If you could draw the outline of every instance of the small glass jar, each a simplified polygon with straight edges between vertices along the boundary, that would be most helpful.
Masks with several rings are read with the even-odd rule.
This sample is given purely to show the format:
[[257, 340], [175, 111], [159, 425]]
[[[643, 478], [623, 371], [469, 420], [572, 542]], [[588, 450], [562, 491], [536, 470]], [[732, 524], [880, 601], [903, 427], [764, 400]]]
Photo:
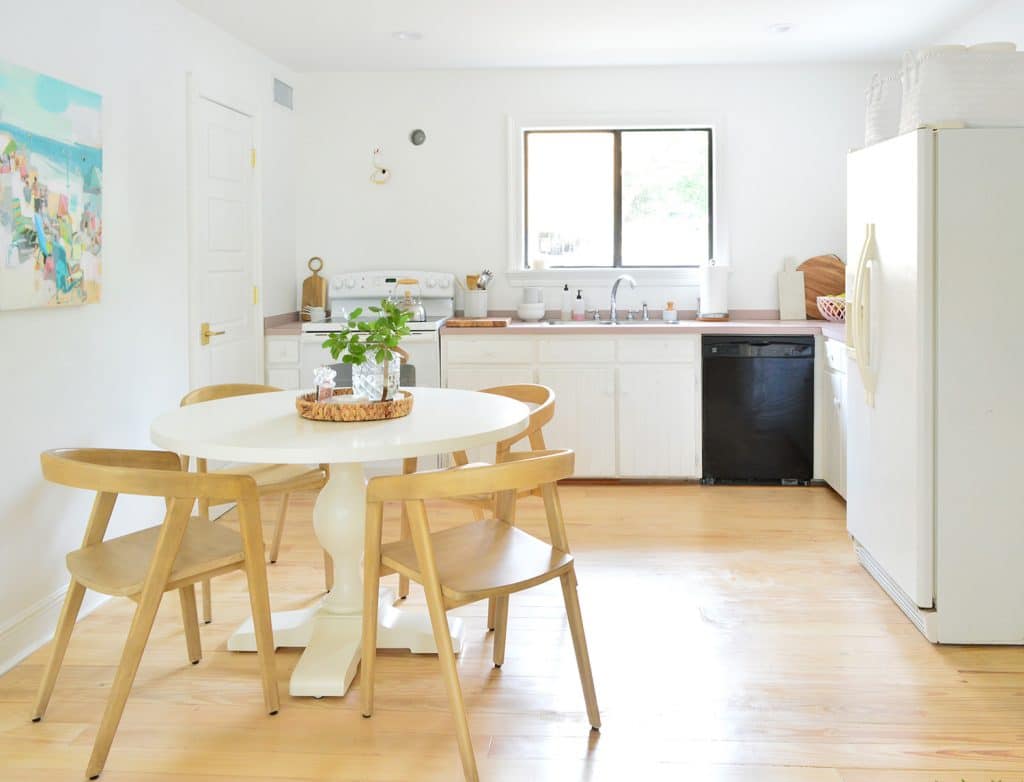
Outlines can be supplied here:
[[391, 360], [381, 364], [370, 358], [362, 364], [352, 365], [352, 380], [353, 394], [357, 396], [363, 396], [372, 402], [393, 400], [399, 389], [400, 371], [400, 357], [396, 354]]

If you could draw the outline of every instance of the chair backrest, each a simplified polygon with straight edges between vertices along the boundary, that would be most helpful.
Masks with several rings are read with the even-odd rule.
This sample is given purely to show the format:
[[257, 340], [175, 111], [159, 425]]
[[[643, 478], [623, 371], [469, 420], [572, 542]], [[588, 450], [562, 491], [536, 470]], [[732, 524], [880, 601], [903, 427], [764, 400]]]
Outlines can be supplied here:
[[180, 406], [184, 406], [224, 398], [262, 393], [269, 393], [283, 390], [273, 386], [257, 384], [217, 384], [202, 387], [192, 390], [181, 399]]
[[258, 496], [255, 480], [250, 476], [184, 472], [178, 455], [169, 452], [111, 449], [82, 448], [45, 451], [40, 455], [43, 476], [51, 482], [97, 492], [83, 539], [83, 547], [98, 544], [103, 541], [118, 494], [164, 497], [168, 506], [163, 522], [180, 531], [187, 522], [196, 500], [205, 501], [214, 498], [238, 502], [242, 537], [253, 544], [258, 539], [262, 543]]
[[483, 393], [498, 395], [517, 400], [535, 406], [531, 412], [527, 427], [521, 432], [498, 443], [497, 448], [499, 454], [506, 452], [516, 443], [529, 437], [531, 449], [535, 451], [544, 450], [546, 446], [543, 438], [542, 429], [554, 416], [556, 393], [549, 387], [538, 384], [517, 384], [483, 389]]
[[[352, 365], [342, 362], [326, 365], [336, 372], [335, 382], [337, 387], [351, 387], [352, 383]], [[416, 373], [415, 366], [411, 364], [403, 363], [400, 366], [400, 375], [399, 382], [401, 386], [409, 388], [416, 386]]]
[[183, 472], [179, 457], [172, 452], [113, 449], [81, 448], [44, 451], [41, 455], [42, 472], [46, 479], [58, 484], [110, 494], [124, 494], [186, 499], [215, 498], [231, 501], [253, 501], [258, 497], [255, 480], [250, 476], [242, 475]]
[[494, 465], [474, 465], [402, 475], [376, 477], [369, 481], [367, 491], [368, 502], [427, 500], [533, 489], [572, 476], [574, 469], [574, 452], [570, 450], [550, 450], [546, 451], [510, 454], [507, 461]]

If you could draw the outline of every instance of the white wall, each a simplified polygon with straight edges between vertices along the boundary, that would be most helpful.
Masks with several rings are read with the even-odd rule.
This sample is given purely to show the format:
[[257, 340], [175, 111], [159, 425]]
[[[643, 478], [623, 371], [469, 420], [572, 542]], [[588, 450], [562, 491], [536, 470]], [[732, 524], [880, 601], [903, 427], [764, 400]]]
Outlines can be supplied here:
[[[726, 66], [617, 69], [506, 70], [312, 74], [301, 77], [299, 206], [297, 252], [299, 263], [312, 254], [324, 256], [328, 272], [395, 266], [473, 273], [486, 266], [500, 273], [506, 269], [507, 179], [507, 116], [557, 112], [624, 116], [670, 112], [694, 122], [718, 122], [720, 209], [733, 271], [730, 303], [733, 308], [777, 309], [776, 273], [787, 255], [800, 259], [845, 249], [845, 152], [863, 143], [864, 91], [875, 68], [865, 65], [811, 65], [807, 66]], [[623, 305], [646, 301], [658, 308], [668, 296], [693, 309], [697, 289], [669, 290], [654, 286], [621, 295]], [[387, 186], [370, 185], [369, 151], [380, 144], [394, 175]], [[491, 298], [491, 308], [512, 308], [521, 295], [499, 273]], [[424, 128], [428, 141], [419, 148], [407, 140], [413, 128]], [[606, 307], [607, 285], [585, 292]], [[549, 289], [548, 304], [558, 306], [560, 285]]]
[[967, 19], [943, 37], [941, 43], [972, 44], [993, 41], [1014, 41], [1020, 49], [1024, 49], [1024, 0], [998, 0]]
[[[0, 312], [0, 470], [0, 670], [52, 632], [66, 575], [64, 555], [80, 543], [91, 500], [87, 494], [43, 483], [37, 455], [46, 448], [69, 446], [150, 447], [148, 428], [155, 415], [175, 406], [187, 387], [186, 73], [209, 74], [236, 86], [263, 111], [265, 152], [265, 203], [272, 213], [291, 200], [292, 115], [277, 115], [270, 103], [271, 75], [283, 70], [170, 0], [96, 0], [86, 3], [70, 0], [30, 3], [2, 0], [0, 10], [5, 29], [25, 32], [4, 35], [3, 58], [99, 92], [104, 98], [104, 206], [103, 301], [86, 307]], [[269, 312], [293, 309], [295, 293], [293, 221], [285, 208], [280, 224], [268, 219], [264, 242], [266, 280], [280, 289], [266, 298]], [[121, 531], [159, 521], [159, 505], [128, 501], [116, 511], [112, 530]], [[26, 31], [45, 31], [44, 40]]]

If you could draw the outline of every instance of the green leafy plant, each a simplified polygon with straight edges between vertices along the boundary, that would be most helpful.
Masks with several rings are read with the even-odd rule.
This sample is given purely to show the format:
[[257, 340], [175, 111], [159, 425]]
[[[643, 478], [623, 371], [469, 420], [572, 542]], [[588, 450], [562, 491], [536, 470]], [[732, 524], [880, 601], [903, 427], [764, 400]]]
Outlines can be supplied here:
[[356, 307], [349, 315], [346, 328], [332, 333], [322, 344], [336, 361], [343, 353], [342, 362], [361, 366], [371, 359], [380, 364], [385, 364], [394, 358], [402, 338], [412, 333], [407, 325], [411, 315], [384, 298], [378, 306], [372, 306], [367, 309], [378, 316], [375, 320], [359, 320], [364, 310]]

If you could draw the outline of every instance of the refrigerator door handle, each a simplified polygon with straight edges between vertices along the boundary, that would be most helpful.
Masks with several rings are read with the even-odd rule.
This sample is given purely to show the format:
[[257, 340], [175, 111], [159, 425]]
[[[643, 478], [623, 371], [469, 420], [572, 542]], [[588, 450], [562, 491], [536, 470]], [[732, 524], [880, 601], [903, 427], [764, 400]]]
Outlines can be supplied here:
[[871, 365], [871, 308], [872, 270], [879, 260], [875, 235], [875, 225], [869, 223], [866, 227], [866, 235], [854, 280], [853, 299], [848, 303], [853, 322], [849, 324], [850, 336], [850, 352], [859, 368], [867, 406], [873, 407], [877, 379]]

